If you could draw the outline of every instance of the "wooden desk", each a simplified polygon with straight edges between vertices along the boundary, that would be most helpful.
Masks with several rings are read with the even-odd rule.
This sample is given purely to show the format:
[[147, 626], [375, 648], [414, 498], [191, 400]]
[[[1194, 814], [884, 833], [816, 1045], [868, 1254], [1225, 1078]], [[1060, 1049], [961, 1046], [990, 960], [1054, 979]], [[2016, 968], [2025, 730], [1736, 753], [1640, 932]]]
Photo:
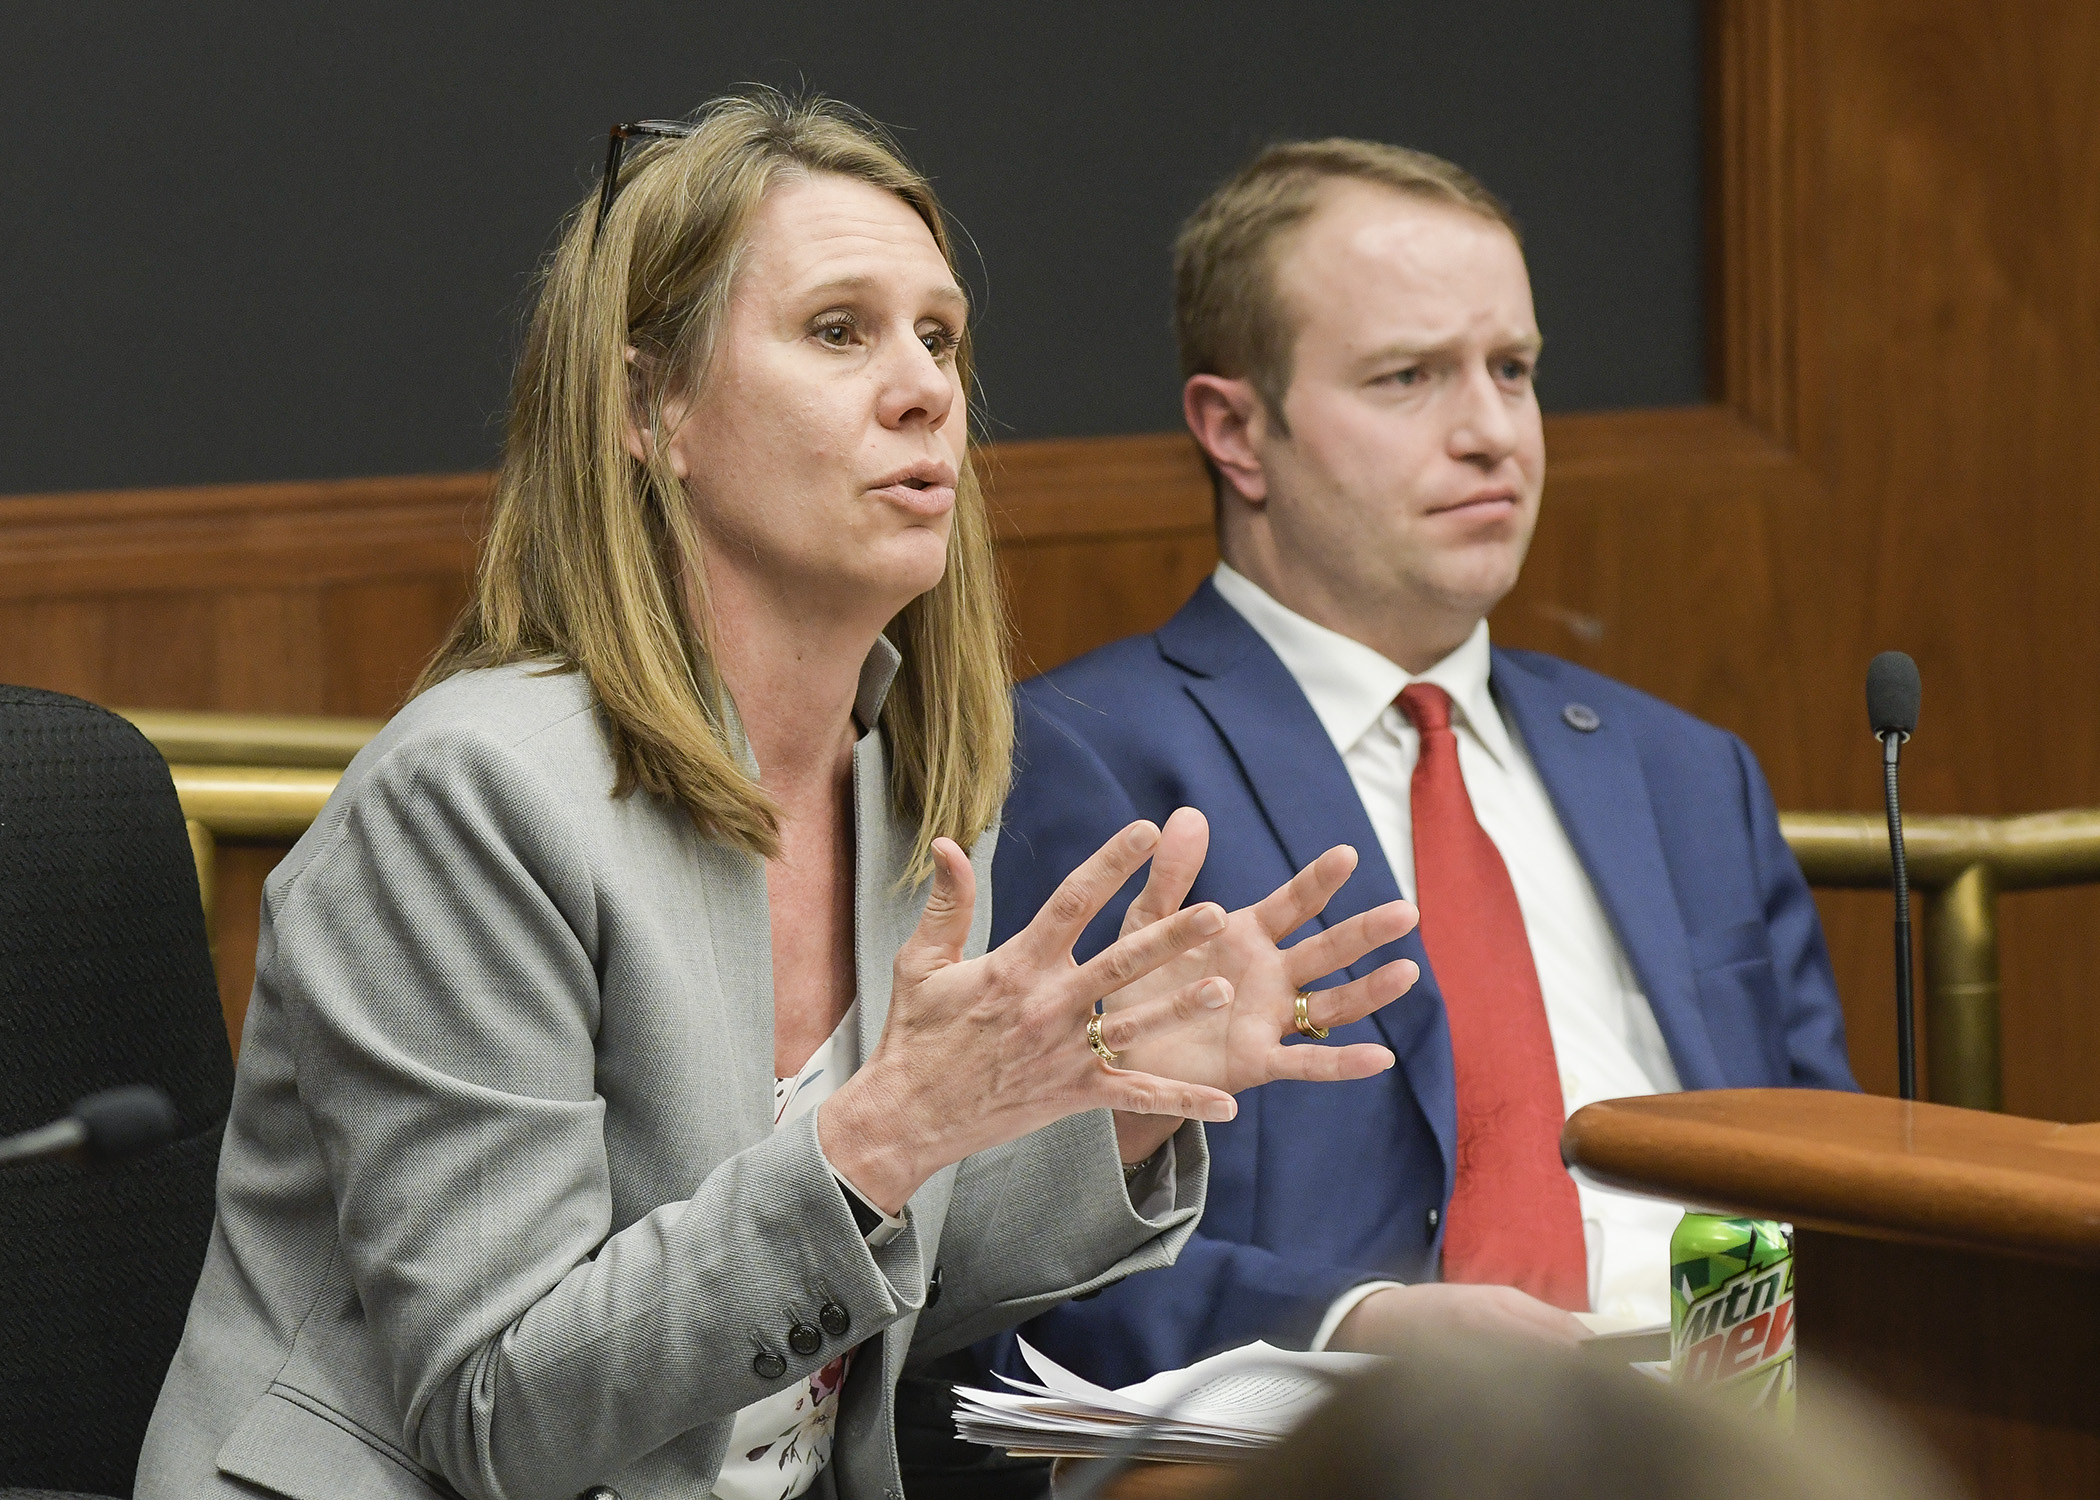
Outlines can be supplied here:
[[1602, 1182], [1732, 1211], [1796, 1224], [1798, 1343], [1805, 1360], [1802, 1401], [1811, 1401], [1817, 1363], [1838, 1368], [1906, 1411], [1982, 1497], [2100, 1494], [2100, 1125], [2072, 1126], [1863, 1095], [1793, 1090], [1740, 1090], [1600, 1102], [1571, 1117], [1562, 1140], [1565, 1159]]

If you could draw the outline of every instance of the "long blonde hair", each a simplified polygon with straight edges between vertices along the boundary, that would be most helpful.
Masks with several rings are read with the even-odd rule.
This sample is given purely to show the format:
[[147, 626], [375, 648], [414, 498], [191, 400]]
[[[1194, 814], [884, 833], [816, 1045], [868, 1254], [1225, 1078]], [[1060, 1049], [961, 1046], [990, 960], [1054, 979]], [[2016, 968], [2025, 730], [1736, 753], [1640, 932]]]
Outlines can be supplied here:
[[[462, 670], [534, 660], [585, 673], [607, 721], [617, 773], [614, 796], [641, 790], [679, 803], [703, 834], [769, 859], [779, 852], [779, 807], [740, 763], [730, 736], [731, 704], [716, 671], [700, 541], [687, 494], [662, 452], [665, 396], [701, 389], [751, 223], [771, 185], [787, 174], [840, 173], [893, 193], [918, 213], [953, 269], [951, 241], [932, 187], [874, 126], [828, 100], [792, 101], [765, 90], [709, 103], [686, 138], [656, 141], [628, 157], [608, 219], [594, 232], [595, 193], [572, 213], [546, 270], [514, 384], [506, 441], [472, 598], [415, 688], [419, 692]], [[893, 804], [918, 826], [909, 879], [930, 873], [932, 839], [945, 835], [966, 845], [995, 822], [1009, 781], [1013, 734], [1005, 623], [984, 496], [972, 463], [960, 473], [943, 578], [886, 628], [903, 661], [880, 716], [889, 744]], [[654, 452], [637, 460], [625, 444], [629, 423], [653, 434]], [[968, 333], [958, 355], [965, 391], [970, 388]]]

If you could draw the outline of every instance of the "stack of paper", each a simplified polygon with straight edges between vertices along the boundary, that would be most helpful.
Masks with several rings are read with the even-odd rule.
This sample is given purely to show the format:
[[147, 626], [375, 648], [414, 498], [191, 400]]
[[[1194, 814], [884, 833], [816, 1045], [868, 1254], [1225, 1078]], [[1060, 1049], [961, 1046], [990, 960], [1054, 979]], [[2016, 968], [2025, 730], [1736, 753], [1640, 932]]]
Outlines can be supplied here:
[[1323, 1401], [1337, 1379], [1376, 1362], [1375, 1355], [1291, 1352], [1256, 1342], [1118, 1390], [1103, 1388], [1072, 1374], [1022, 1341], [1021, 1352], [1040, 1384], [1000, 1377], [1012, 1390], [959, 1389], [955, 1423], [959, 1437], [1028, 1457], [1092, 1457], [1137, 1436], [1136, 1457], [1195, 1462], [1229, 1458], [1278, 1441]]
[[1670, 1356], [1670, 1325], [1668, 1321], [1644, 1324], [1635, 1319], [1579, 1312], [1572, 1315], [1588, 1329], [1589, 1336], [1580, 1346], [1585, 1356], [1606, 1364], [1627, 1365], [1645, 1375], [1654, 1375], [1654, 1362], [1659, 1362], [1666, 1373]]

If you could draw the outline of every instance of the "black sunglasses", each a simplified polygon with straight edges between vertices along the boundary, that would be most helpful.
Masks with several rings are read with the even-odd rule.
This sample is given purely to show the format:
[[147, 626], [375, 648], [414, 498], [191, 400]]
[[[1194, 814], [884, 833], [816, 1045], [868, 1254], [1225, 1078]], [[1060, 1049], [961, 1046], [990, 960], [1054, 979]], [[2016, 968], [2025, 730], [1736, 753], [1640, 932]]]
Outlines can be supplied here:
[[631, 138], [660, 139], [676, 139], [690, 136], [697, 128], [691, 123], [666, 120], [644, 120], [611, 126], [607, 161], [602, 181], [593, 233], [593, 248], [610, 212], [614, 196], [618, 189], [620, 166], [627, 141]]

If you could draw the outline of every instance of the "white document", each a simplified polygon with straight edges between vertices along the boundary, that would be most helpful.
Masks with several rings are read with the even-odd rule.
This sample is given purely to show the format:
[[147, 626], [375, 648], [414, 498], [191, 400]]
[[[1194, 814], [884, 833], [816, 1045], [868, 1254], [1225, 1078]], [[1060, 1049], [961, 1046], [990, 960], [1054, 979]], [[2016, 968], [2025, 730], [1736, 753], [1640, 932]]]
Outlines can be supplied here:
[[1379, 1361], [1367, 1354], [1288, 1352], [1258, 1341], [1116, 1391], [1085, 1381], [1021, 1340], [1023, 1358], [1038, 1379], [1032, 1383], [1000, 1377], [1012, 1390], [957, 1389], [956, 1425], [959, 1437], [1028, 1456], [1081, 1457], [1098, 1455], [1139, 1436], [1138, 1457], [1195, 1461], [1239, 1454], [1280, 1440], [1321, 1403], [1338, 1379]]
[[1576, 1312], [1571, 1315], [1583, 1326], [1591, 1337], [1643, 1336], [1658, 1333], [1667, 1335], [1670, 1329], [1670, 1321], [1651, 1322], [1639, 1318], [1590, 1312]]

